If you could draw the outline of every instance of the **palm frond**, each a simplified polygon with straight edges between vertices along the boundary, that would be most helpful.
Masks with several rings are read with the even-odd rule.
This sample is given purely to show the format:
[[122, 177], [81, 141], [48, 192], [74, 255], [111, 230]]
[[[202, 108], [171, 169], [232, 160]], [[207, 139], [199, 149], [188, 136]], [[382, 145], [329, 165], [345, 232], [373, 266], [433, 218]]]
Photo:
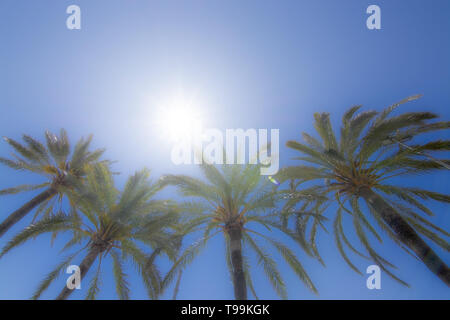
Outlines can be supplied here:
[[368, 240], [359, 221], [359, 217], [354, 217], [353, 220], [355, 228], [357, 235], [361, 242], [364, 246], [375, 263], [392, 278], [401, 284], [405, 286], [409, 287], [409, 284], [399, 278], [392, 273], [385, 265], [392, 267], [396, 267], [388, 261], [383, 258], [373, 249]]
[[40, 284], [34, 293], [31, 299], [35, 300], [39, 299], [40, 296], [61, 273], [64, 268], [69, 265], [69, 264], [75, 257], [79, 252], [73, 253], [75, 254], [70, 255], [66, 258], [60, 263], [49, 273], [47, 275], [41, 282]]
[[330, 120], [329, 113], [315, 113], [314, 115], [315, 121], [314, 125], [317, 131], [321, 137], [323, 141], [325, 148], [328, 149], [337, 150], [337, 143], [331, 124]]
[[243, 269], [244, 271], [246, 284], [252, 294], [256, 300], [259, 300], [259, 298], [254, 287], [254, 286], [250, 271], [250, 265], [249, 260], [246, 255], [242, 255], [243, 257]]
[[219, 233], [219, 231], [211, 235], [206, 238], [203, 238], [195, 242], [186, 248], [180, 255], [176, 262], [172, 266], [168, 272], [163, 279], [161, 287], [165, 289], [173, 279], [176, 274], [181, 270], [185, 268], [188, 264], [192, 262], [196, 256], [200, 253], [201, 249], [206, 245], [207, 241]]
[[269, 281], [276, 292], [282, 299], [287, 299], [287, 294], [285, 285], [283, 280], [274, 260], [270, 256], [267, 252], [254, 241], [248, 234], [244, 233], [244, 243], [248, 243], [250, 247], [254, 250], [258, 258], [258, 263], [262, 265], [265, 273]]
[[44, 187], [47, 187], [51, 184], [48, 182], [44, 182], [46, 183], [31, 185], [21, 185], [14, 187], [1, 190], [0, 191], [0, 195], [15, 194], [22, 192], [25, 192], [40, 189]]
[[[362, 275], [361, 271], [353, 264], [345, 252], [343, 244], [341, 240], [341, 236], [345, 236], [343, 232], [342, 231], [342, 210], [343, 209], [339, 208], [333, 225], [334, 227], [334, 236], [337, 247], [340, 254], [344, 260], [349, 266], [349, 267], [357, 273], [361, 275]], [[350, 247], [353, 248], [353, 246]]]
[[111, 254], [113, 261], [113, 272], [115, 280], [116, 286], [116, 291], [119, 298], [119, 299], [124, 300], [128, 300], [129, 298], [129, 285], [126, 279], [126, 275], [123, 269], [122, 259], [116, 251], [117, 250], [113, 250], [112, 249]]
[[359, 156], [362, 159], [368, 159], [377, 149], [383, 145], [383, 141], [398, 130], [411, 126], [416, 126], [424, 124], [426, 120], [431, 120], [438, 116], [429, 112], [409, 112], [381, 121], [371, 127], [363, 139]]
[[24, 230], [20, 232], [9, 241], [7, 243], [3, 248], [0, 254], [0, 258], [4, 256], [8, 252], [12, 249], [22, 244], [27, 241], [40, 235], [44, 233], [59, 231], [71, 230], [73, 226], [72, 225], [72, 217], [68, 215], [62, 213], [58, 213], [58, 214], [45, 218], [25, 228]]
[[101, 260], [100, 258], [99, 263], [96, 273], [92, 279], [91, 280], [87, 295], [85, 299], [88, 300], [95, 300], [97, 297], [100, 290], [101, 280], [100, 276], [101, 274], [101, 267], [100, 269], [101, 264]]
[[280, 242], [272, 239], [271, 238], [270, 242], [280, 253], [285, 260], [291, 268], [296, 274], [299, 278], [310, 290], [316, 294], [318, 294], [318, 292], [312, 281], [308, 275], [300, 262], [292, 251], [286, 246]]

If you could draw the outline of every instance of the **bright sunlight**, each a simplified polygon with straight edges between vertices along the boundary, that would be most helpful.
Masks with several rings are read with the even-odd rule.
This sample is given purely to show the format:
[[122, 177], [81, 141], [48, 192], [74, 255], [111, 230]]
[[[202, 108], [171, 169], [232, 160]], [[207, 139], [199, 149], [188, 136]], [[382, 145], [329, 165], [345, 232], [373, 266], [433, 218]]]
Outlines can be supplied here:
[[156, 123], [157, 129], [164, 138], [164, 139], [168, 138], [171, 141], [179, 141], [188, 137], [191, 137], [194, 133], [202, 130], [203, 122], [203, 115], [199, 108], [193, 105], [193, 103], [183, 99], [175, 99], [169, 103], [163, 103], [158, 107], [156, 115]]

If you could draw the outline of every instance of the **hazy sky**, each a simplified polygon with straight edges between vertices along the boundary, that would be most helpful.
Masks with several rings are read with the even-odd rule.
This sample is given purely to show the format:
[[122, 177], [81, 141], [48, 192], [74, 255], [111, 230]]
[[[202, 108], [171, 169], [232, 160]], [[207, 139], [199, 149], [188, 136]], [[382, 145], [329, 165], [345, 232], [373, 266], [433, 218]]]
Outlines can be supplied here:
[[[154, 126], [155, 110], [174, 96], [182, 96], [191, 101], [204, 113], [204, 125], [216, 128], [280, 128], [281, 164], [293, 164], [294, 153], [283, 146], [288, 139], [300, 139], [302, 130], [313, 134], [313, 112], [329, 111], [336, 126], [344, 111], [352, 105], [363, 104], [365, 108], [379, 110], [409, 95], [421, 93], [425, 96], [403, 109], [436, 111], [446, 120], [450, 120], [450, 37], [450, 1], [386, 1], [324, 1], [151, 0], [40, 1], [2, 0], [0, 4], [0, 135], [18, 139], [25, 133], [42, 139], [45, 128], [56, 131], [64, 127], [73, 141], [93, 132], [95, 147], [107, 147], [106, 157], [118, 161], [113, 168], [121, 172], [116, 183], [121, 186], [128, 175], [143, 167], [151, 168], [155, 179], [163, 173], [196, 174], [197, 168], [190, 166], [174, 166], [170, 160], [170, 146]], [[309, 258], [297, 247], [296, 251], [320, 293], [318, 297], [308, 291], [283, 262], [279, 264], [291, 299], [449, 299], [449, 289], [421, 263], [387, 240], [379, 249], [399, 267], [395, 272], [412, 285], [408, 290], [382, 274], [382, 290], [366, 289], [366, 279], [353, 272], [338, 254], [332, 235], [323, 233], [318, 246], [326, 263], [326, 268]], [[57, 254], [65, 241], [58, 241], [51, 248], [48, 236], [43, 236], [9, 253], [0, 260], [0, 299], [28, 299], [41, 280], [64, 256]], [[179, 299], [233, 299], [233, 288], [225, 265], [223, 239], [216, 237], [184, 274], [179, 295]], [[433, 190], [448, 193], [450, 174], [442, 172], [403, 181], [407, 185], [425, 185]], [[28, 174], [19, 174], [5, 167], [0, 167], [0, 189], [40, 179]], [[24, 194], [0, 198], [0, 214], [1, 220], [34, 195]], [[277, 298], [256, 262], [252, 260], [255, 272], [254, 280], [261, 299]], [[67, 30], [65, 9], [73, 3], [81, 7], [81, 30]], [[373, 3], [381, 7], [381, 30], [368, 30], [366, 8]], [[116, 298], [108, 260], [104, 268], [101, 298]], [[432, 221], [450, 229], [449, 206], [432, 204], [437, 216]], [[133, 299], [144, 299], [147, 294], [129, 265]], [[54, 298], [65, 283], [67, 275], [62, 275], [42, 297]], [[0, 246], [29, 223], [31, 217], [26, 217], [0, 240]], [[11, 149], [2, 141], [0, 145], [0, 156], [7, 156]], [[359, 259], [353, 259], [363, 272], [370, 263]], [[449, 254], [437, 248], [437, 252], [450, 264]], [[73, 293], [72, 298], [83, 298], [87, 290]], [[161, 260], [161, 269], [168, 270], [167, 262]], [[163, 298], [172, 297], [171, 289]], [[166, 196], [174, 196], [169, 189]]]

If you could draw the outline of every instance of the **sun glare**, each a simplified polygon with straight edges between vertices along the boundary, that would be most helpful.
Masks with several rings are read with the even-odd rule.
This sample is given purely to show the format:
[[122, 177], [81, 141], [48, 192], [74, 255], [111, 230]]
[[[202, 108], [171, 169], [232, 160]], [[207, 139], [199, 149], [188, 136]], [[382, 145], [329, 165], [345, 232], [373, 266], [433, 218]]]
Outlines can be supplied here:
[[176, 101], [178, 102], [164, 105], [160, 107], [157, 113], [156, 119], [158, 131], [164, 138], [168, 138], [172, 141], [178, 141], [190, 137], [195, 133], [201, 131], [202, 127], [202, 114], [197, 108], [188, 103], [181, 101]]

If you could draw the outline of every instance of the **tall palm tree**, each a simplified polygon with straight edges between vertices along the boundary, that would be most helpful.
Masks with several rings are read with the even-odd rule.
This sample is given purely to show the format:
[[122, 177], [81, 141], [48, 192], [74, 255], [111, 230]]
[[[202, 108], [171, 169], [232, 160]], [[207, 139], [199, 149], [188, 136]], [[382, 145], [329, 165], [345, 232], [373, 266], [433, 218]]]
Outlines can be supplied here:
[[13, 148], [16, 153], [12, 155], [14, 159], [8, 159], [0, 157], [0, 162], [15, 170], [32, 172], [44, 176], [46, 180], [43, 184], [21, 185], [16, 187], [0, 190], [0, 195], [11, 194], [15, 194], [20, 192], [43, 189], [43, 191], [8, 216], [0, 225], [0, 237], [6, 233], [10, 228], [24, 217], [32, 210], [37, 207], [35, 217], [44, 211], [44, 216], [48, 216], [52, 211], [57, 199], [61, 200], [64, 195], [70, 196], [80, 185], [85, 174], [85, 166], [97, 162], [105, 150], [99, 149], [89, 152], [89, 147], [92, 137], [91, 135], [88, 139], [81, 139], [76, 145], [71, 155], [70, 146], [66, 131], [62, 128], [59, 137], [48, 131], [45, 132], [46, 146], [35, 139], [27, 135], [23, 135], [24, 145], [10, 138], [3, 138]]
[[[183, 175], [167, 175], [162, 178], [162, 184], [175, 185], [184, 196], [198, 198], [200, 202], [188, 202], [184, 204], [184, 211], [191, 214], [185, 222], [185, 229], [192, 231], [203, 230], [203, 237], [185, 249], [166, 276], [163, 282], [164, 286], [173, 279], [177, 273], [193, 260], [198, 253], [212, 237], [220, 233], [225, 237], [226, 249], [225, 256], [234, 287], [234, 294], [236, 299], [241, 300], [247, 299], [247, 287], [251, 290], [252, 294], [257, 298], [251, 277], [249, 261], [247, 257], [248, 249], [252, 249], [258, 258], [270, 282], [280, 297], [286, 298], [286, 291], [285, 284], [278, 270], [276, 262], [254, 237], [255, 236], [275, 247], [301, 280], [313, 291], [318, 292], [294, 253], [284, 244], [266, 234], [265, 230], [278, 230], [303, 244], [306, 252], [311, 255], [310, 249], [305, 242], [292, 232], [283, 227], [278, 221], [275, 210], [275, 195], [269, 181], [264, 177], [260, 175], [260, 167], [256, 165], [222, 165], [218, 167], [204, 162], [200, 167], [206, 181]], [[258, 225], [262, 226], [264, 230], [259, 230]]]
[[[422, 134], [450, 128], [450, 122], [431, 121], [438, 116], [429, 112], [408, 112], [393, 116], [390, 113], [400, 105], [416, 99], [421, 96], [412, 96], [401, 101], [380, 112], [370, 111], [357, 113], [361, 106], [352, 107], [343, 115], [339, 143], [335, 137], [328, 113], [315, 113], [315, 127], [322, 141], [304, 133], [305, 145], [296, 141], [288, 141], [287, 146], [304, 154], [298, 159], [313, 164], [308, 166], [302, 165], [285, 168], [280, 172], [278, 178], [282, 181], [293, 178], [299, 183], [308, 182], [308, 187], [291, 195], [293, 199], [302, 200], [308, 196], [319, 196], [321, 204], [327, 203], [324, 198], [337, 204], [338, 208], [334, 224], [334, 236], [340, 252], [351, 268], [359, 272], [345, 254], [343, 243], [353, 251], [362, 255], [348, 240], [344, 233], [342, 212], [348, 213], [352, 217], [354, 230], [371, 258], [392, 277], [406, 285], [385, 267], [392, 265], [378, 254], [370, 244], [365, 229], [381, 241], [380, 237], [366, 216], [366, 211], [359, 206], [361, 198], [378, 225], [398, 244], [410, 253], [414, 254], [434, 273], [446, 284], [450, 286], [450, 271], [446, 264], [422, 238], [424, 236], [447, 251], [450, 250], [449, 243], [443, 239], [442, 235], [448, 237], [449, 233], [431, 222], [416, 210], [431, 216], [433, 214], [421, 200], [431, 200], [450, 203], [450, 196], [425, 189], [427, 187], [413, 187], [395, 184], [393, 177], [414, 176], [440, 170], [446, 170], [450, 161], [433, 157], [428, 154], [450, 150], [450, 140], [440, 140], [423, 142], [419, 139], [411, 140]], [[314, 185], [314, 180], [325, 181]]]
[[[157, 298], [160, 292], [161, 282], [160, 272], [153, 262], [158, 254], [163, 253], [174, 259], [177, 249], [177, 245], [170, 227], [177, 221], [177, 213], [172, 204], [166, 201], [152, 199], [161, 188], [157, 183], [150, 183], [148, 170], [143, 170], [136, 173], [128, 179], [123, 191], [119, 193], [114, 186], [112, 176], [106, 165], [98, 164], [87, 169], [86, 193], [78, 198], [79, 211], [69, 214], [59, 213], [53, 214], [31, 225], [11, 239], [5, 246], [1, 252], [0, 257], [30, 239], [47, 232], [69, 232], [73, 235], [62, 250], [67, 250], [76, 246], [81, 247], [76, 252], [71, 254], [51, 272], [47, 276], [41, 283], [32, 297], [37, 300], [40, 296], [72, 260], [81, 253], [85, 254], [79, 266], [82, 281], [97, 260], [98, 266], [92, 279], [86, 298], [95, 299], [99, 290], [102, 261], [108, 256], [112, 258], [112, 262], [117, 294], [120, 299], [129, 299], [129, 287], [124, 270], [124, 263], [130, 259], [136, 267], [146, 287], [150, 298]], [[73, 290], [65, 286], [56, 299], [67, 299]], [[143, 248], [144, 244], [154, 249], [151, 254], [146, 253]]]

